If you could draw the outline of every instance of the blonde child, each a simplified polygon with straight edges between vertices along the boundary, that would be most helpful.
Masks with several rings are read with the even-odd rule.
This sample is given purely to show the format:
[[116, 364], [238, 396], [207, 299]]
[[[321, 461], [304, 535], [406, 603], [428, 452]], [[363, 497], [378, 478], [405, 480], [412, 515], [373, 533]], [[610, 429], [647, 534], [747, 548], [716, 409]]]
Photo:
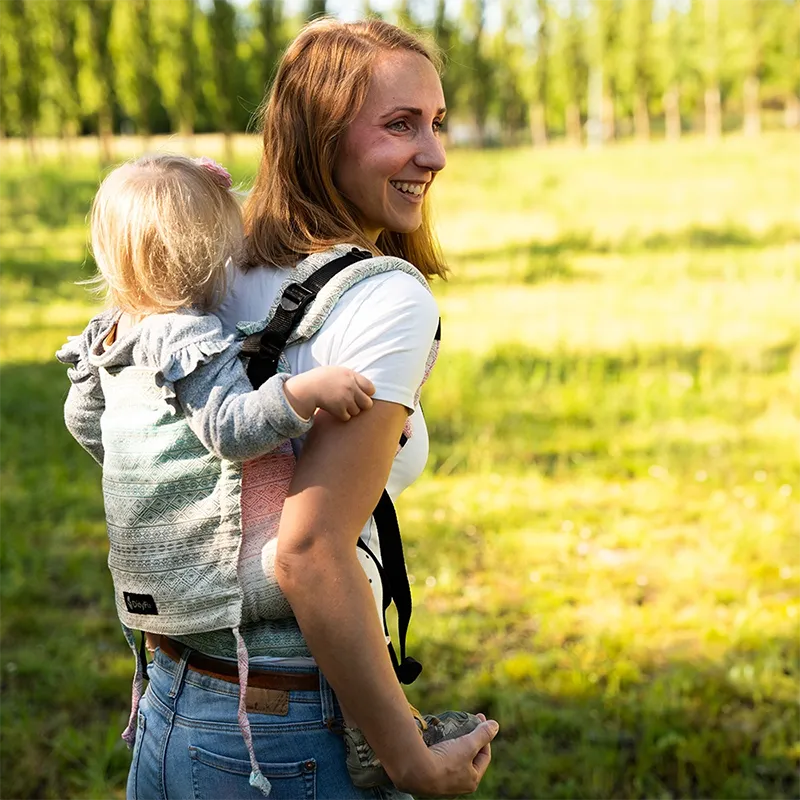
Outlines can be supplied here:
[[72, 385], [65, 407], [66, 426], [84, 448], [102, 465], [103, 451], [100, 420], [105, 406], [98, 368], [114, 369], [129, 366], [157, 370], [156, 379], [203, 445], [220, 459], [247, 460], [269, 451], [289, 438], [300, 436], [310, 428], [315, 410], [321, 408], [344, 421], [371, 407], [374, 388], [368, 379], [344, 367], [320, 367], [294, 377], [278, 374], [254, 391], [247, 377], [234, 336], [225, 332], [213, 311], [224, 296], [228, 271], [241, 253], [244, 240], [241, 210], [228, 171], [208, 158], [193, 159], [177, 155], [146, 156], [115, 169], [101, 184], [91, 212], [91, 240], [100, 283], [105, 287], [111, 308], [94, 317], [80, 336], [71, 339], [56, 356], [73, 367], [69, 372]]

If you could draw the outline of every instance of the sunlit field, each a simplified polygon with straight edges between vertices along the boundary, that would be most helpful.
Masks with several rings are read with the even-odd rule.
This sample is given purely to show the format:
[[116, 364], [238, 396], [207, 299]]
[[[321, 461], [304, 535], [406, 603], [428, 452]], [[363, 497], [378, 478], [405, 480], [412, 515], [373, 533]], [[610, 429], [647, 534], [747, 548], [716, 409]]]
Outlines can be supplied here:
[[[675, 144], [621, 145], [593, 151], [454, 151], [434, 191], [438, 229], [453, 272], [449, 282], [435, 287], [443, 319], [442, 357], [422, 396], [433, 439], [428, 471], [399, 502], [415, 601], [410, 650], [426, 667], [408, 698], [426, 713], [450, 707], [486, 712], [502, 724], [479, 798], [791, 798], [800, 796], [800, 712], [800, 165], [797, 134], [771, 134], [754, 141], [731, 137], [713, 147], [696, 138]], [[4, 156], [0, 197], [2, 470], [2, 796], [8, 798], [122, 798], [129, 755], [119, 736], [127, 720], [132, 660], [117, 623], [107, 567], [99, 470], [64, 430], [60, 415], [68, 379], [52, 354], [68, 334], [79, 332], [95, 307], [85, 287], [74, 285], [93, 273], [86, 251], [85, 218], [100, 172], [88, 155], [43, 159], [35, 168]], [[238, 142], [233, 174], [246, 185], [258, 166], [255, 143]], [[215, 142], [196, 141], [195, 152], [211, 154]]]

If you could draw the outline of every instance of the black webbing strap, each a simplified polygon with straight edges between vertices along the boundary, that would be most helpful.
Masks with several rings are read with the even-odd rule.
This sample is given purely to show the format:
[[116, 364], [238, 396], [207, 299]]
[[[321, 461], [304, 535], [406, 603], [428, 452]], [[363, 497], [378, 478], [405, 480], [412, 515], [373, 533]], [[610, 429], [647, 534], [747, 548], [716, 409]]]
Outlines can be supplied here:
[[333, 260], [319, 269], [301, 283], [291, 283], [285, 289], [273, 317], [264, 329], [245, 338], [242, 347], [242, 355], [250, 358], [247, 373], [253, 387], [257, 388], [277, 372], [278, 361], [292, 332], [302, 319], [307, 308], [330, 279], [347, 267], [361, 260], [372, 257], [371, 253], [353, 247], [348, 253]]
[[395, 509], [388, 493], [385, 489], [373, 513], [379, 536], [382, 564], [389, 589], [397, 611], [400, 654], [399, 661], [391, 642], [388, 646], [394, 669], [400, 683], [409, 684], [416, 680], [422, 670], [422, 665], [414, 659], [406, 656], [405, 650], [407, 633], [412, 611], [412, 598], [405, 563], [401, 537]]

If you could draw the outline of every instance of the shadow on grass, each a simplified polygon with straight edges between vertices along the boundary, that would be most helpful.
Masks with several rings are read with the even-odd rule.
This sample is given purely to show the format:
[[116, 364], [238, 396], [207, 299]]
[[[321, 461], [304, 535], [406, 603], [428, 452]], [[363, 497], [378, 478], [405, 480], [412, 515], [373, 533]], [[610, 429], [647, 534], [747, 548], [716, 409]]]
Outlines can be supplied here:
[[63, 404], [68, 388], [65, 366], [55, 363], [1, 366], [0, 370], [0, 454], [3, 493], [0, 502], [3, 534], [0, 543], [2, 659], [0, 674], [3, 714], [1, 759], [4, 797], [27, 798], [109, 797], [120, 794], [130, 757], [119, 737], [127, 716], [130, 658], [115, 615], [110, 578], [106, 564], [107, 551], [99, 468], [68, 434], [63, 423]]
[[75, 285], [80, 281], [86, 281], [96, 274], [96, 266], [94, 260], [88, 253], [80, 260], [58, 258], [40, 248], [33, 248], [0, 254], [0, 273], [4, 278], [25, 283], [33, 291], [42, 292], [35, 297], [42, 302], [52, 300], [53, 296], [66, 297], [75, 297], [88, 294], [89, 286]]
[[490, 250], [478, 250], [456, 255], [452, 259], [454, 263], [471, 261], [476, 262], [523, 257], [534, 259], [551, 258], [573, 254], [608, 254], [614, 252], [669, 252], [681, 250], [709, 250], [733, 248], [742, 249], [755, 249], [800, 242], [800, 229], [787, 223], [775, 225], [764, 232], [758, 233], [739, 225], [731, 224], [715, 227], [692, 225], [680, 230], [643, 235], [635, 231], [630, 231], [617, 241], [602, 241], [589, 232], [572, 231], [552, 241], [532, 241], [521, 244], [514, 244]]
[[[429, 466], [435, 473], [454, 474], [500, 466], [534, 465], [543, 475], [567, 477], [573, 470], [589, 469], [605, 477], [625, 478], [643, 474], [655, 462], [686, 471], [707, 466], [710, 453], [727, 454], [732, 446], [756, 453], [763, 444], [747, 438], [746, 430], [785, 392], [786, 374], [800, 342], [788, 340], [778, 345], [749, 353], [708, 348], [661, 347], [609, 354], [548, 353], [525, 347], [507, 347], [479, 359], [467, 353], [453, 353], [434, 370], [425, 401], [426, 417], [431, 437]], [[789, 449], [774, 448], [773, 457], [776, 470], [788, 469]]]
[[[515, 656], [504, 657], [473, 697], [459, 697], [457, 702], [497, 718], [502, 730], [493, 747], [493, 764], [478, 796], [514, 798], [650, 798], [654, 797], [795, 798], [798, 791], [798, 756], [794, 739], [800, 722], [793, 687], [800, 678], [798, 640], [763, 637], [748, 654], [731, 650], [718, 663], [669, 659], [659, 666], [632, 662], [623, 651], [608, 663], [581, 666], [580, 657], [561, 659], [557, 651], [529, 652], [531, 674], [505, 677], [504, 668]], [[535, 675], [536, 662], [560, 665], [564, 673], [556, 680], [554, 674]], [[749, 672], [761, 676], [747, 682], [733, 677]], [[553, 683], [566, 687], [566, 691], [547, 692]], [[627, 670], [631, 676], [620, 684], [619, 673]]]
[[[457, 706], [499, 720], [501, 733], [492, 745], [493, 762], [476, 797], [519, 800], [793, 800], [800, 796], [800, 767], [796, 743], [800, 740], [800, 719], [795, 702], [800, 648], [796, 639], [761, 637], [745, 650], [731, 649], [716, 662], [664, 657], [656, 664], [636, 659], [634, 644], [628, 653], [624, 642], [612, 644], [607, 654], [597, 642], [581, 642], [580, 637], [548, 649], [537, 647], [534, 639], [524, 651], [515, 643], [499, 652], [474, 651], [474, 642], [426, 641], [421, 634], [422, 660], [429, 666], [412, 699], [423, 710]], [[484, 632], [493, 631], [494, 623], [487, 617]]]
[[566, 383], [573, 381], [612, 381], [637, 374], [644, 368], [665, 368], [682, 371], [696, 378], [703, 372], [726, 374], [737, 372], [770, 374], [787, 371], [793, 354], [800, 346], [800, 341], [788, 340], [775, 345], [747, 353], [710, 347], [684, 347], [672, 346], [641, 348], [631, 348], [623, 353], [601, 353], [590, 355], [574, 353], [560, 353], [544, 352], [519, 346], [505, 347], [489, 355], [475, 366], [483, 379], [495, 380], [511, 374], [537, 376], [545, 382]]

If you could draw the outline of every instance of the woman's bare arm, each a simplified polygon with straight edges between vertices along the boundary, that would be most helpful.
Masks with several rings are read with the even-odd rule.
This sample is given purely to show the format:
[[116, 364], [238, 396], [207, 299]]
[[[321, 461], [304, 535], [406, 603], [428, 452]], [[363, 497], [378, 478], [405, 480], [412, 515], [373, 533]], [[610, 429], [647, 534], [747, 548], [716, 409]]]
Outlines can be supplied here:
[[[396, 786], [429, 794], [454, 794], [474, 791], [488, 764], [485, 749], [494, 734], [484, 725], [451, 748], [428, 750], [419, 735], [404, 694], [394, 674], [371, 590], [356, 554], [356, 540], [383, 491], [406, 417], [404, 406], [377, 400], [373, 408], [345, 425], [321, 413], [306, 441], [281, 518], [276, 567], [277, 577], [320, 668], [369, 741]], [[483, 747], [483, 756], [475, 759]]]

